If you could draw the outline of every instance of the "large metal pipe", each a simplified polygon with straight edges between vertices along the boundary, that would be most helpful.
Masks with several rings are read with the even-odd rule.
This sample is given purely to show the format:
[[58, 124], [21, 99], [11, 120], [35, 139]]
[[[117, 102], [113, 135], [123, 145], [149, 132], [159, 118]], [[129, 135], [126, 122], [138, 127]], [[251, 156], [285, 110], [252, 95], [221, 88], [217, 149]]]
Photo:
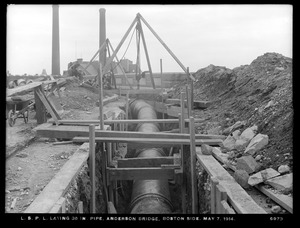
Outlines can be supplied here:
[[[170, 197], [169, 187], [168, 180], [134, 180], [130, 208], [131, 214], [156, 214], [160, 213], [164, 214], [168, 214], [172, 212], [173, 208]], [[133, 119], [157, 119], [156, 113], [151, 105], [142, 100], [135, 100], [130, 103], [130, 108], [131, 114]], [[161, 148], [145, 148], [145, 149], [136, 150], [135, 157], [155, 157], [166, 156]], [[142, 123], [137, 126], [136, 130], [143, 132], [157, 132], [160, 130], [158, 124], [152, 123]]]
[[60, 51], [59, 32], [59, 6], [57, 5], [53, 5], [52, 26], [52, 70], [51, 75], [60, 75]]

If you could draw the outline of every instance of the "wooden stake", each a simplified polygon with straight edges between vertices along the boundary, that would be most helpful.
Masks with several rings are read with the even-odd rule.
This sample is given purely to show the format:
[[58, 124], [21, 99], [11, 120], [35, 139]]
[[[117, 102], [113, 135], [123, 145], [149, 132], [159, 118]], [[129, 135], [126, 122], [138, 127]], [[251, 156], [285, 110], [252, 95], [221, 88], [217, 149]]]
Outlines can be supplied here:
[[89, 160], [90, 170], [91, 188], [91, 207], [90, 209], [91, 213], [96, 213], [96, 207], [95, 182], [95, 125], [90, 125], [89, 128]]
[[[129, 117], [129, 93], [127, 90], [126, 99], [126, 114], [125, 119], [128, 119]], [[126, 124], [125, 127], [126, 130], [128, 130], [128, 124]]]
[[[185, 214], [186, 214], [186, 178], [185, 174], [184, 159], [187, 157], [185, 156], [183, 151], [185, 146], [181, 145], [180, 152], [181, 160], [182, 178], [181, 192], [182, 202], [182, 213]], [[183, 132], [184, 130], [184, 123], [183, 118], [181, 112], [179, 115], [179, 119], [180, 123], [179, 124], [180, 132]], [[182, 94], [181, 95], [182, 97]]]
[[193, 214], [197, 214], [198, 212], [198, 198], [197, 193], [198, 195], [197, 186], [196, 167], [196, 155], [195, 136], [195, 131], [194, 118], [192, 117], [190, 117], [190, 136], [191, 140], [190, 145], [190, 153], [191, 171], [191, 176], [192, 194], [192, 212]]
[[[187, 83], [186, 86], [186, 95], [187, 105], [188, 119], [191, 115], [191, 113], [189, 107], [189, 102], [190, 98], [189, 87]], [[189, 127], [190, 129], [190, 124]]]
[[80, 201], [78, 203], [78, 213], [81, 214], [83, 213], [83, 203], [84, 202]]
[[211, 214], [216, 214], [216, 184], [217, 186], [219, 182], [217, 178], [212, 176], [211, 179]]
[[39, 97], [38, 93], [39, 87], [42, 88], [40, 87], [42, 86], [38, 86], [38, 87], [35, 87], [34, 90], [35, 103], [36, 109], [36, 114], [37, 124], [41, 124], [47, 122], [46, 111], [46, 110], [40, 98]]
[[226, 191], [222, 185], [218, 184], [216, 187], [216, 213], [219, 214], [225, 214], [225, 210], [221, 203], [221, 201], [225, 200], [226, 202], [227, 200], [227, 195]]
[[[189, 95], [190, 100], [190, 104], [191, 110], [190, 108], [191, 114], [192, 116], [193, 114], [194, 101], [193, 86], [193, 80], [189, 80], [191, 79], [188, 77], [190, 79], [187, 81], [191, 82], [189, 83], [190, 85], [190, 97]], [[187, 74], [188, 76], [190, 75], [189, 71], [189, 67], [187, 67]]]

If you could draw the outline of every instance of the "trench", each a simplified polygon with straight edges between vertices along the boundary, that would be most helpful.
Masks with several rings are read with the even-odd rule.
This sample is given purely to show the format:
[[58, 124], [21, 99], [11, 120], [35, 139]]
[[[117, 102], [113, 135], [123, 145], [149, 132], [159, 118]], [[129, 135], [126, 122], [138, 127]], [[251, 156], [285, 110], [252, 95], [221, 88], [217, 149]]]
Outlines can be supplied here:
[[[116, 181], [116, 196], [118, 200], [114, 205], [118, 214], [181, 214], [181, 186], [173, 180], [138, 180], [134, 181], [128, 180]], [[78, 211], [78, 204], [81, 200], [83, 207], [83, 213], [90, 213], [90, 196], [91, 187], [90, 183], [88, 161], [87, 163], [78, 174], [72, 184], [65, 196], [67, 200], [66, 206], [69, 213], [73, 213]], [[96, 213], [108, 213], [106, 205], [106, 193], [103, 184], [103, 178], [101, 166], [101, 161], [103, 158], [103, 152], [102, 144], [97, 144], [96, 149], [96, 168], [96, 183]], [[168, 156], [172, 153], [179, 153], [178, 148], [173, 148], [172, 150], [168, 147], [159, 148], [142, 146], [137, 149], [132, 149], [124, 144], [118, 143], [117, 151], [124, 150], [125, 158], [142, 157], [157, 157]], [[136, 99], [131, 101], [129, 105], [130, 108], [129, 119], [154, 119], [163, 117], [161, 113], [156, 113], [151, 105], [142, 100]], [[156, 132], [163, 130], [169, 130], [180, 127], [176, 124], [164, 124], [142, 123], [144, 124], [133, 125], [128, 129], [129, 131]]]

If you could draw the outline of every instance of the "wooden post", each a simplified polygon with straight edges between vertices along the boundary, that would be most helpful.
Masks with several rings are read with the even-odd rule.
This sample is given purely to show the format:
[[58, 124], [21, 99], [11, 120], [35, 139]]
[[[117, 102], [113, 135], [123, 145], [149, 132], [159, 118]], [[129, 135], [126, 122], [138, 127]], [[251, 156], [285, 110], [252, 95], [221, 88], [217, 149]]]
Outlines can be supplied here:
[[211, 177], [211, 214], [216, 214], [216, 186], [217, 186], [219, 182], [217, 178], [215, 177]]
[[[125, 112], [126, 110], [126, 114], [125, 118], [128, 119], [129, 117], [129, 91], [127, 91], [126, 98], [126, 108]], [[128, 130], [128, 124], [125, 124], [125, 130]]]
[[227, 195], [226, 191], [222, 185], [218, 184], [216, 187], [216, 213], [219, 214], [225, 214], [225, 209], [221, 203], [221, 201], [225, 200], [226, 202], [227, 200]]
[[162, 59], [160, 59], [160, 67], [161, 81], [161, 89], [163, 89], [163, 72], [162, 63]]
[[[189, 82], [190, 86], [190, 97], [189, 95], [190, 99], [190, 107], [191, 115], [193, 115], [194, 99], [193, 84], [193, 80], [191, 80], [189, 79], [191, 78], [187, 77], [189, 80], [188, 80], [190, 83]], [[187, 74], [188, 76], [190, 75], [189, 71], [189, 67], [187, 67]]]
[[194, 118], [192, 117], [190, 117], [190, 123], [189, 121], [190, 129], [190, 136], [191, 140], [190, 145], [190, 153], [191, 171], [191, 175], [192, 201], [192, 212], [193, 214], [197, 214], [198, 212], [198, 198], [197, 193], [198, 195], [197, 186], [196, 167], [196, 156], [195, 137], [195, 131]]
[[100, 125], [100, 130], [104, 130], [104, 125], [103, 108], [103, 90], [102, 73], [102, 65], [100, 61], [99, 62], [99, 109]]
[[[190, 93], [189, 89], [189, 85], [187, 83], [186, 86], [186, 93], [187, 107], [188, 119], [191, 115], [191, 113], [189, 107]], [[190, 124], [189, 127], [190, 129]]]
[[[184, 155], [183, 148], [184, 148], [182, 144], [180, 150], [181, 161], [182, 177], [181, 193], [182, 201], [182, 213], [185, 214], [186, 214], [186, 179], [184, 169], [184, 159], [186, 156]], [[183, 118], [181, 113], [178, 114], [179, 122], [179, 128], [181, 133], [183, 132], [184, 126], [184, 118]], [[182, 93], [181, 96], [182, 98]]]
[[81, 214], [83, 213], [83, 203], [84, 202], [80, 201], [78, 203], [78, 213]]
[[91, 205], [90, 203], [91, 208], [90, 209], [91, 213], [96, 213], [96, 204], [95, 185], [95, 125], [90, 125], [89, 128], [89, 161], [90, 171], [91, 189]]
[[36, 114], [37, 124], [41, 124], [47, 122], [46, 111], [46, 110], [43, 104], [38, 95], [38, 93], [37, 91], [43, 87], [39, 86], [34, 88], [34, 94], [36, 110]]

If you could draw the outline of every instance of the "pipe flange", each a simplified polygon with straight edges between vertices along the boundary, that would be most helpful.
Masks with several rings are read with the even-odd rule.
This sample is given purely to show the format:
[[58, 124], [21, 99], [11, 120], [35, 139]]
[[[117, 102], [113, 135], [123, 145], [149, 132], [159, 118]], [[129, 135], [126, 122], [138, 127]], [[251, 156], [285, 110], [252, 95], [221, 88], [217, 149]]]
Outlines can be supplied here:
[[146, 193], [142, 195], [140, 195], [132, 201], [131, 202], [129, 207], [131, 212], [136, 205], [138, 203], [142, 200], [148, 198], [153, 198], [158, 199], [162, 201], [167, 204], [170, 208], [172, 212], [174, 208], [171, 202], [168, 198], [163, 195], [156, 193]]

